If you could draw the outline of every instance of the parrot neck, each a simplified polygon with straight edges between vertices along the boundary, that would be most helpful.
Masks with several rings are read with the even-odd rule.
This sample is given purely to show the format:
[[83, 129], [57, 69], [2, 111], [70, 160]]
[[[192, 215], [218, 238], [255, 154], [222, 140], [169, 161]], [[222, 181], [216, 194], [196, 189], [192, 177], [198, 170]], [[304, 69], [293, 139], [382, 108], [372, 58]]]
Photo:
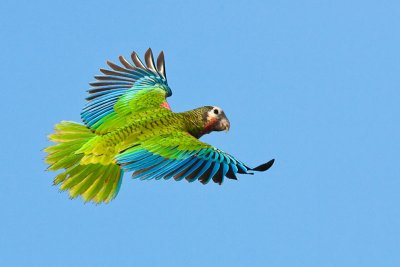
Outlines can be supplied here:
[[188, 132], [193, 136], [197, 138], [199, 138], [203, 135], [208, 133], [212, 131], [211, 127], [207, 127], [208, 124], [207, 119], [207, 112], [204, 107], [185, 112], [181, 113], [183, 116], [184, 121], [185, 129]]

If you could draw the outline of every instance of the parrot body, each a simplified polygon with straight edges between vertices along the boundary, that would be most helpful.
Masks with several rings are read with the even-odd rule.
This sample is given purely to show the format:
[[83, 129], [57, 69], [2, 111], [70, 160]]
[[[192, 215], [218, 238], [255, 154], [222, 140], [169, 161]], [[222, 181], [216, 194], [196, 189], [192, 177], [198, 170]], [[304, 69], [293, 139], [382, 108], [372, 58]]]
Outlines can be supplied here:
[[54, 180], [55, 185], [60, 184], [60, 189], [69, 191], [71, 199], [81, 195], [84, 200], [98, 203], [111, 201], [118, 193], [124, 171], [133, 172], [133, 177], [143, 179], [168, 179], [172, 177], [176, 180], [186, 179], [190, 182], [197, 180], [205, 184], [212, 180], [220, 185], [225, 177], [236, 179], [236, 173], [250, 174], [254, 171], [264, 171], [271, 167], [274, 159], [255, 168], [250, 168], [230, 155], [212, 146], [198, 140], [202, 135], [215, 131], [229, 130], [230, 124], [223, 110], [218, 107], [207, 106], [180, 113], [172, 112], [166, 100], [172, 93], [167, 83], [165, 71], [164, 56], [161, 51], [156, 67], [150, 48], [145, 55], [146, 65], [142, 63], [134, 51], [131, 56], [134, 65], [121, 56], [120, 58], [121, 66], [108, 62], [112, 70], [100, 69], [104, 76], [95, 76], [96, 82], [91, 83], [92, 87], [89, 91], [88, 103], [81, 114], [84, 125], [75, 122], [63, 121], [55, 126], [55, 133], [48, 136], [56, 144], [45, 149], [48, 154], [45, 160], [49, 165], [49, 170], [63, 170]]

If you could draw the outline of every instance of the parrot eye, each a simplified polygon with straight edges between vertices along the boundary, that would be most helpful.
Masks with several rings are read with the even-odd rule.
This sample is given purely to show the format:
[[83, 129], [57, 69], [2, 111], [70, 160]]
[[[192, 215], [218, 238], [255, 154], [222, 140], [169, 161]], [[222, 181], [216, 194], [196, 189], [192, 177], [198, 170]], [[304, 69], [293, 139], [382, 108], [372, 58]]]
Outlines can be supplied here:
[[219, 112], [218, 109], [214, 109], [214, 114], [217, 114], [218, 116]]

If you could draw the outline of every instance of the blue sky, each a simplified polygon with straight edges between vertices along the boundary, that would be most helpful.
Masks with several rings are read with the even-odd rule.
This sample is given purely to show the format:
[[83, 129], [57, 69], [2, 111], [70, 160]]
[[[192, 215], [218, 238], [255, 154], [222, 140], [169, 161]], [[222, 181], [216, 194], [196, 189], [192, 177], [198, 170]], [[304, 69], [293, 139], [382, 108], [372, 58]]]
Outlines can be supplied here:
[[[1, 120], [0, 239], [0, 266], [358, 266], [400, 266], [400, 180], [399, 143], [400, 87], [400, 5], [398, 1], [308, 1], [166, 1], [160, 3], [146, 1], [1, 1], [0, 8], [2, 105]], [[128, 56], [133, 49], [142, 55], [149, 46], [156, 52], [165, 50], [168, 81], [174, 93], [169, 102], [173, 110], [182, 111], [205, 105], [216, 105], [223, 108], [231, 122], [231, 132], [208, 135], [203, 140], [229, 152], [252, 166], [276, 157], [276, 164], [267, 172], [226, 181], [223, 185], [164, 181], [135, 181], [126, 174], [118, 197], [109, 205], [84, 204], [79, 200], [72, 200], [51, 185], [54, 174], [46, 172], [41, 149], [49, 145], [46, 136], [60, 120], [78, 120], [89, 83], [108, 59], [115, 61], [119, 55]]]

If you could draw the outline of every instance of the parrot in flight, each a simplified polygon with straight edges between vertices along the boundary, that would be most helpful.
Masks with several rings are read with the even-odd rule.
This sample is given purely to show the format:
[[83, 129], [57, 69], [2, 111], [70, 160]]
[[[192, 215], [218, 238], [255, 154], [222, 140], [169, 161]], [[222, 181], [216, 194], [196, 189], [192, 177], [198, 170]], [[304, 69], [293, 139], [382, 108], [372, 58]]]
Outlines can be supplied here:
[[145, 54], [143, 63], [134, 51], [131, 55], [132, 63], [122, 56], [119, 56], [120, 65], [107, 61], [109, 69], [100, 69], [101, 75], [95, 77], [96, 81], [91, 83], [91, 87], [88, 91], [87, 103], [81, 113], [82, 124], [70, 121], [62, 121], [55, 125], [55, 132], [47, 137], [55, 144], [44, 149], [46, 154], [45, 161], [49, 166], [47, 170], [62, 171], [54, 178], [54, 185], [59, 185], [62, 191], [68, 191], [71, 198], [82, 197], [85, 202], [107, 203], [114, 199], [118, 193], [124, 172], [133, 172], [131, 177], [143, 180], [153, 179], [157, 180], [173, 178], [178, 181], [185, 179], [190, 182], [198, 180], [205, 185], [211, 181], [222, 185], [224, 178], [237, 179], [236, 174], [251, 174], [255, 171], [265, 171], [273, 165], [274, 159], [255, 168], [251, 168], [231, 155], [209, 144], [199, 141], [200, 137], [213, 131], [229, 131], [230, 122], [221, 108], [214, 106], [206, 106], [179, 113], [172, 112], [166, 98], [173, 94], [167, 82], [164, 58], [162, 50], [155, 63], [150, 47]]

